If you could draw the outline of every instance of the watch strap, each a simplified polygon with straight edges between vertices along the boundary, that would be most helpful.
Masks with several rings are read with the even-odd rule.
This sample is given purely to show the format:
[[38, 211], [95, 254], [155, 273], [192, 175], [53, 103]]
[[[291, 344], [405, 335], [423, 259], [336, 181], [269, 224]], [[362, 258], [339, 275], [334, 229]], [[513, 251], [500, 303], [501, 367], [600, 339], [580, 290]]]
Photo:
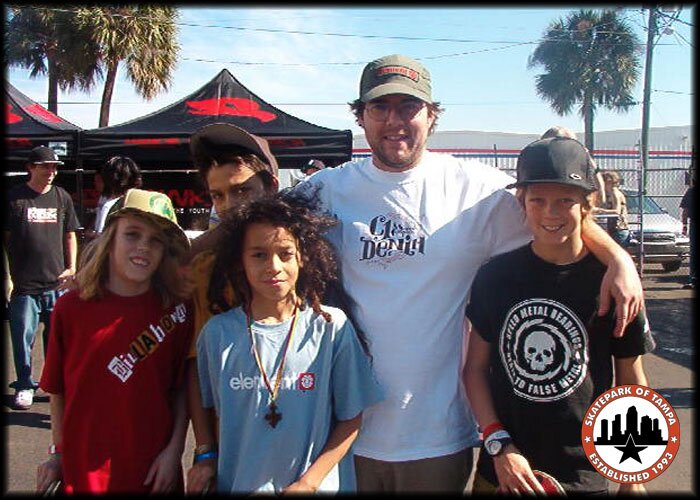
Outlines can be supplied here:
[[495, 431], [488, 435], [484, 440], [485, 443], [494, 440], [508, 439], [512, 439], [509, 433], [505, 429], [502, 429]]

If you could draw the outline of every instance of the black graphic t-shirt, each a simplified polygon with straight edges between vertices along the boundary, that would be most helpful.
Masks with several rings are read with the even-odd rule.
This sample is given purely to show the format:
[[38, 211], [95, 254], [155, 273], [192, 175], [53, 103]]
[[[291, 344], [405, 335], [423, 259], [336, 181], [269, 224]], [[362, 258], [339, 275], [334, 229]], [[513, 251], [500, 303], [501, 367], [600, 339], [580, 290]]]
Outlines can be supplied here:
[[[586, 410], [596, 397], [613, 385], [612, 357], [631, 357], [650, 352], [655, 346], [643, 311], [627, 328], [622, 338], [612, 338], [614, 307], [602, 318], [597, 315], [599, 290], [606, 267], [591, 254], [570, 265], [554, 265], [535, 256], [529, 244], [491, 259], [479, 270], [473, 284], [467, 315], [483, 339], [492, 344], [490, 387], [497, 415], [533, 468], [549, 473], [559, 480], [568, 491], [584, 492], [606, 491], [608, 482], [590, 465], [581, 445], [581, 426]], [[492, 462], [487, 453], [480, 453], [479, 472], [488, 480], [497, 484]]]
[[54, 186], [46, 193], [37, 193], [25, 183], [11, 189], [8, 194], [8, 206], [5, 212], [5, 231], [10, 233], [8, 252], [10, 271], [16, 293], [31, 294], [39, 293], [55, 288], [58, 284], [58, 275], [66, 269], [64, 246], [65, 233], [77, 231], [79, 224], [70, 195], [59, 186]]

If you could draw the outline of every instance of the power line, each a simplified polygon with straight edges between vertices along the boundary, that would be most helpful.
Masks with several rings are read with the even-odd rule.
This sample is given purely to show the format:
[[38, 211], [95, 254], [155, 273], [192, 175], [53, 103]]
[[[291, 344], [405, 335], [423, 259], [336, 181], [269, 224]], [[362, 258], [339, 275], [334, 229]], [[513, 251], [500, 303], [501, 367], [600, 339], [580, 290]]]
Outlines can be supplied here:
[[676, 91], [664, 90], [652, 89], [652, 92], [666, 93], [670, 94], [685, 95], [694, 95], [694, 92], [686, 92]]

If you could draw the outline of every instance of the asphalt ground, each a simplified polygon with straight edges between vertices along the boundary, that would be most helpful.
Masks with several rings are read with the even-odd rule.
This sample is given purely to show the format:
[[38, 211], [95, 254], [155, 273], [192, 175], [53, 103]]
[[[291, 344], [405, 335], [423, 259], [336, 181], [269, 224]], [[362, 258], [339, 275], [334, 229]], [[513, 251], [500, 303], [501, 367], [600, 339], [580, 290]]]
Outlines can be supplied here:
[[[665, 396], [677, 412], [681, 427], [681, 445], [677, 456], [665, 472], [645, 485], [650, 494], [694, 494], [698, 491], [693, 466], [694, 461], [695, 403], [694, 393], [695, 331], [694, 324], [695, 291], [682, 289], [688, 270], [686, 265], [674, 273], [663, 273], [658, 265], [645, 266], [644, 283], [649, 321], [657, 342], [657, 350], [643, 359], [650, 386]], [[51, 441], [49, 403], [48, 395], [39, 390], [35, 397], [35, 403], [29, 411], [17, 411], [12, 408], [13, 390], [6, 386], [14, 377], [8, 322], [4, 320], [3, 358], [5, 362], [5, 380], [2, 399], [5, 461], [5, 471], [1, 488], [3, 494], [20, 494], [33, 493], [35, 489], [37, 465], [46, 459], [47, 447]], [[33, 355], [35, 380], [39, 379], [43, 358], [39, 333]], [[182, 461], [186, 470], [192, 462], [193, 436], [190, 428]]]

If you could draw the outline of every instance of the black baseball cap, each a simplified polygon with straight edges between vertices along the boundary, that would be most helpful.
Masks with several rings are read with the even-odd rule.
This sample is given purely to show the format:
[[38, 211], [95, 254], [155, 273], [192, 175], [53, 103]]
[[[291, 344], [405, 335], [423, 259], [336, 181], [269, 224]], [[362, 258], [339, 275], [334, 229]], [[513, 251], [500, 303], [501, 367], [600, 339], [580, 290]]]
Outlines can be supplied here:
[[517, 163], [517, 182], [507, 186], [508, 189], [526, 186], [531, 184], [548, 183], [564, 184], [579, 187], [589, 192], [596, 191], [595, 178], [595, 169], [587, 149], [577, 140], [565, 137], [553, 137], [535, 141], [526, 146], [520, 153]]
[[53, 164], [62, 165], [65, 163], [60, 160], [55, 152], [51, 149], [45, 146], [37, 146], [31, 150], [27, 162], [33, 164]]
[[303, 165], [300, 169], [303, 173], [305, 173], [311, 169], [314, 169], [321, 170], [325, 168], [325, 164], [320, 160], [316, 159], [311, 159], [307, 164]]

